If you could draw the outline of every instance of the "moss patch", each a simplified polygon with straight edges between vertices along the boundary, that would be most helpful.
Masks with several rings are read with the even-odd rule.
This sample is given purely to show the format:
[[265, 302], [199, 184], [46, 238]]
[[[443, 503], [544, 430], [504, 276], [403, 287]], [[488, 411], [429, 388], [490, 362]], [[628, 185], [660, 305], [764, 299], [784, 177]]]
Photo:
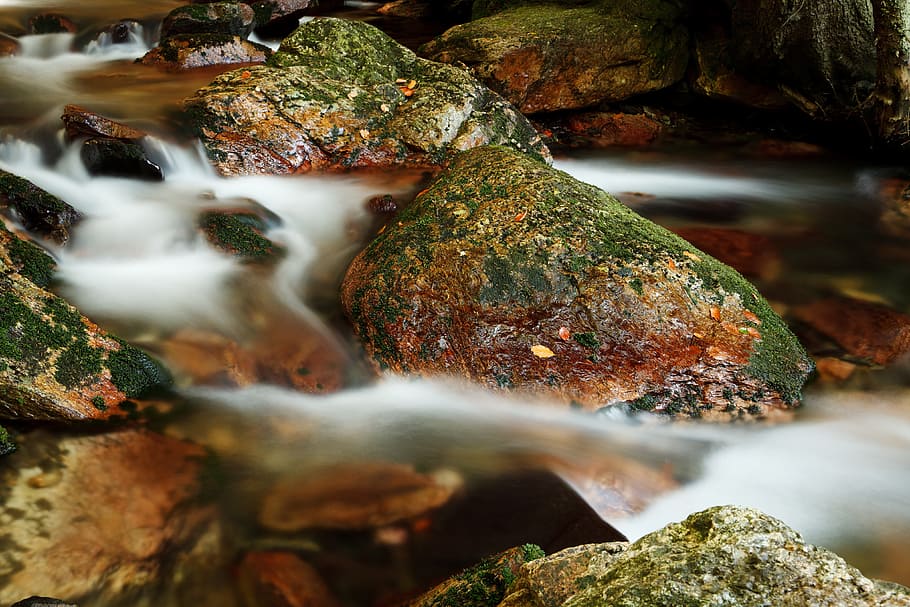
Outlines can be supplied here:
[[7, 430], [0, 425], [0, 456], [6, 455], [15, 451], [16, 450], [16, 446], [12, 441]]
[[7, 252], [16, 271], [40, 287], [45, 287], [49, 285], [52, 279], [56, 265], [55, 261], [42, 249], [32, 243], [20, 238], [6, 230], [5, 226], [0, 221], [0, 232], [4, 232], [0, 237], [5, 239]]
[[205, 213], [200, 218], [200, 226], [211, 243], [217, 247], [229, 253], [251, 261], [259, 261], [278, 258], [284, 254], [284, 249], [262, 235], [267, 229], [265, 222], [256, 214], [247, 212], [229, 213], [212, 211]]
[[120, 340], [121, 346], [120, 350], [110, 353], [107, 363], [113, 384], [129, 398], [139, 397], [152, 389], [167, 386], [172, 383], [172, 378], [169, 372], [159, 363], [137, 348]]

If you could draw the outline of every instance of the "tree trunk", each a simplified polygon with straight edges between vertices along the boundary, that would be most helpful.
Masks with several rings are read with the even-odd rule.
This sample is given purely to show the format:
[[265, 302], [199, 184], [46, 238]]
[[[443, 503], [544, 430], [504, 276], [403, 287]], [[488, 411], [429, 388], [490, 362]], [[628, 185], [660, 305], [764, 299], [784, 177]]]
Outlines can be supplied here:
[[910, 2], [906, 0], [872, 0], [876, 40], [877, 64], [877, 83], [874, 111], [879, 141], [886, 147], [910, 148]]

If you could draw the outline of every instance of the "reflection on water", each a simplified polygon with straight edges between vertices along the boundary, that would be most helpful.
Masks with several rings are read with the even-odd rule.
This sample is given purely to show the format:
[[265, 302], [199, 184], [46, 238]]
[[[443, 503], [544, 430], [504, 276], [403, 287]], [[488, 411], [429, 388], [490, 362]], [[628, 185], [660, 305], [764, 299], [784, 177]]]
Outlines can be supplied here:
[[[181, 413], [166, 421], [166, 432], [197, 439], [230, 464], [216, 492], [228, 511], [235, 500], [258, 500], [267, 479], [293, 475], [304, 482], [308, 472], [339, 463], [372, 460], [412, 464], [421, 470], [445, 470], [469, 481], [519, 467], [546, 467], [558, 470], [593, 506], [616, 503], [616, 485], [638, 492], [640, 513], [625, 519], [614, 518], [623, 509], [609, 510], [608, 521], [633, 538], [706, 506], [730, 503], [755, 506], [783, 519], [814, 541], [845, 552], [868, 573], [910, 583], [910, 573], [889, 569], [880, 546], [889, 534], [910, 537], [910, 486], [904, 481], [910, 460], [910, 411], [905, 378], [893, 374], [886, 392], [882, 376], [867, 373], [863, 392], [836, 393], [813, 387], [795, 422], [777, 427], [666, 426], [613, 411], [594, 416], [481, 392], [452, 384], [391, 378], [320, 397], [262, 385], [220, 390], [196, 386], [185, 357], [170, 359], [181, 383]], [[75, 149], [58, 142], [62, 105], [73, 103], [161, 134], [171, 133], [170, 116], [181, 100], [212, 79], [218, 69], [173, 74], [131, 63], [151, 43], [146, 32], [134, 31], [129, 45], [89, 44], [87, 52], [72, 52], [73, 35], [22, 37], [23, 54], [0, 61], [0, 145], [0, 168], [22, 175], [77, 207], [85, 216], [66, 249], [51, 248], [59, 263], [57, 290], [95, 320], [161, 354], [175, 334], [213, 332], [227, 339], [268, 342], [297, 323], [311, 328], [333, 348], [347, 347], [350, 337], [337, 321], [337, 284], [346, 264], [374, 228], [364, 202], [376, 193], [410, 197], [420, 176], [387, 174], [368, 178], [282, 177], [219, 178], [212, 173], [191, 141], [146, 140], [148, 154], [165, 169], [165, 183], [88, 177]], [[844, 290], [882, 298], [897, 309], [910, 309], [910, 267], [877, 229], [876, 194], [888, 172], [840, 160], [760, 161], [740, 155], [706, 151], [703, 155], [667, 153], [594, 155], [560, 159], [556, 166], [631, 201], [639, 211], [671, 227], [731, 226], [767, 236], [779, 251], [783, 269], [762, 279], [760, 288], [784, 308], [809, 295]], [[288, 250], [275, 268], [252, 267], [212, 248], [196, 229], [199, 214], [205, 210], [245, 208], [276, 218], [266, 234]], [[112, 16], [146, 18], [166, 12], [181, 2], [146, 2], [135, 16], [136, 2], [77, 3], [28, 0], [0, 5], [0, 23], [22, 23], [37, 10], [56, 10], [84, 20], [85, 29], [109, 23]], [[256, 533], [255, 522], [240, 517], [231, 532], [245, 537]]]

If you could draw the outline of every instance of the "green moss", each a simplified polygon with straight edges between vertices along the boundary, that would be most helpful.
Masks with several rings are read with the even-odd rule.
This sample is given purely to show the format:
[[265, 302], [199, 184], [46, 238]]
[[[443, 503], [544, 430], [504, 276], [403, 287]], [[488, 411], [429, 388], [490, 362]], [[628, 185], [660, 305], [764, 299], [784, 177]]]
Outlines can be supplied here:
[[585, 347], [595, 351], [599, 351], [601, 344], [597, 337], [596, 333], [592, 332], [580, 332], [578, 333], [573, 333], [572, 337], [576, 342]]
[[267, 228], [264, 221], [254, 213], [240, 213], [206, 212], [200, 219], [200, 225], [211, 243], [225, 251], [251, 261], [259, 261], [278, 258], [284, 254], [284, 249], [262, 235]]
[[521, 546], [522, 555], [526, 563], [546, 556], [546, 554], [541, 547], [535, 544], [526, 544]]
[[108, 408], [103, 397], [101, 396], [94, 396], [91, 400], [93, 406], [100, 411], [104, 411]]
[[13, 235], [7, 244], [7, 248], [11, 261], [18, 269], [19, 273], [41, 287], [47, 287], [52, 280], [56, 264], [54, 260], [38, 246], [14, 236]]
[[0, 456], [6, 455], [11, 453], [16, 450], [16, 445], [12, 441], [7, 430], [0, 425]]
[[633, 410], [638, 411], [653, 411], [659, 400], [654, 395], [646, 394], [631, 402], [629, 407]]
[[128, 397], [132, 398], [141, 396], [151, 389], [168, 386], [172, 383], [172, 379], [168, 371], [159, 363], [140, 350], [120, 340], [121, 349], [110, 353], [107, 363], [111, 373], [111, 379], [115, 386]]
[[514, 581], [514, 574], [504, 560], [496, 557], [491, 557], [455, 576], [455, 582], [441, 598], [441, 600], [433, 603], [434, 607], [494, 607], [501, 602], [509, 585]]
[[633, 278], [629, 283], [630, 287], [640, 296], [643, 295], [643, 284], [641, 280], [637, 278]]
[[63, 351], [57, 359], [56, 364], [55, 379], [68, 388], [74, 388], [88, 381], [102, 371], [102, 362], [100, 350], [92, 347], [83, 339], [77, 339]]

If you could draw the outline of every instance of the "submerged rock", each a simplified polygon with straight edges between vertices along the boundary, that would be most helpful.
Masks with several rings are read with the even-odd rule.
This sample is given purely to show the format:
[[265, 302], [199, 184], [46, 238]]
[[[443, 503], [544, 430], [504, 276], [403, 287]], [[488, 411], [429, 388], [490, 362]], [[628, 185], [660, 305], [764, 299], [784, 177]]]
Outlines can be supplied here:
[[162, 40], [159, 45], [144, 55], [139, 61], [146, 65], [154, 65], [173, 70], [182, 70], [229, 64], [240, 64], [251, 65], [264, 63], [273, 52], [267, 47], [244, 39], [239, 36], [223, 34], [181, 34]]
[[78, 28], [74, 22], [68, 18], [59, 14], [47, 13], [43, 13], [35, 16], [29, 19], [28, 26], [29, 33], [35, 35], [63, 33], [76, 33]]
[[137, 143], [108, 138], [91, 138], [83, 143], [80, 152], [81, 158], [89, 174], [94, 175], [135, 178], [150, 181], [162, 181], [164, 176], [160, 167], [149, 159], [143, 147]]
[[457, 68], [421, 59], [374, 27], [365, 23], [325, 18], [306, 22], [284, 41], [267, 66], [233, 71], [220, 76], [186, 102], [187, 117], [219, 171], [224, 174], [286, 173], [400, 165], [425, 166], [441, 164], [452, 152], [490, 143], [507, 145], [545, 159], [550, 154], [526, 119], [500, 97]]
[[115, 406], [154, 387], [167, 384], [170, 380], [166, 371], [144, 353], [100, 329], [63, 300], [40, 287], [30, 277], [43, 284], [50, 280], [54, 264], [53, 260], [35, 246], [23, 241], [3, 228], [0, 232], [0, 417], [19, 419], [73, 419], [102, 418], [117, 413]]
[[0, 518], [3, 530], [3, 549], [0, 554], [0, 604], [7, 605], [37, 591], [65, 597], [95, 597], [87, 604], [136, 604], [132, 601], [111, 603], [112, 598], [146, 587], [164, 583], [174, 587], [181, 561], [196, 557], [196, 566], [218, 561], [215, 542], [200, 550], [210, 529], [215, 525], [213, 508], [192, 500], [200, 495], [203, 448], [144, 430], [128, 429], [101, 435], [63, 436], [34, 432], [21, 437], [19, 452], [5, 459], [0, 481]]
[[624, 400], [636, 409], [729, 419], [796, 404], [812, 364], [798, 342], [754, 287], [733, 270], [633, 212], [605, 193], [524, 155], [499, 147], [483, 147], [463, 153], [351, 263], [342, 286], [343, 307], [376, 366], [399, 373], [460, 375], [495, 388], [512, 388], [577, 402], [591, 410]]
[[179, 7], [170, 12], [162, 21], [160, 37], [164, 39], [177, 35], [188, 34], [224, 34], [246, 38], [251, 33], [254, 20], [254, 11], [249, 5], [238, 2], [215, 2], [204, 4], [192, 4]]
[[449, 605], [463, 607], [489, 607], [499, 605], [522, 565], [544, 556], [543, 552], [537, 545], [527, 544], [490, 557], [473, 567], [454, 576], [415, 600], [407, 603], [407, 607], [441, 607]]
[[675, 233], [689, 242], [694, 246], [732, 267], [745, 276], [752, 278], [772, 279], [778, 272], [781, 265], [780, 255], [769, 236], [732, 228], [722, 228], [695, 226], [673, 228]]
[[264, 234], [269, 227], [260, 215], [252, 211], [239, 210], [237, 211], [209, 211], [202, 214], [199, 220], [199, 225], [209, 242], [219, 249], [246, 261], [255, 262], [275, 261], [284, 255], [285, 249], [268, 239]]
[[757, 607], [770, 605], [869, 606], [910, 606], [910, 591], [897, 585], [871, 581], [832, 552], [805, 543], [801, 536], [778, 520], [753, 509], [723, 505], [694, 514], [681, 523], [672, 524], [631, 544], [608, 544], [579, 546], [523, 565], [500, 607], [590, 607], [607, 605], [619, 607], [644, 607], [690, 605], [735, 605], [739, 607]]
[[341, 604], [333, 595], [316, 570], [293, 553], [285, 552], [251, 552], [245, 556], [238, 567], [238, 583], [246, 607], [337, 607]]
[[20, 222], [24, 228], [62, 244], [69, 239], [69, 229], [82, 218], [78, 211], [67, 203], [36, 186], [27, 180], [0, 169], [0, 210], [7, 214], [12, 210], [12, 218]]
[[526, 113], [582, 108], [607, 101], [619, 101], [634, 95], [665, 88], [683, 78], [688, 59], [687, 29], [682, 25], [679, 4], [665, 0], [627, 0], [622, 3], [610, 0], [568, 9], [556, 4], [525, 6], [504, 11], [453, 28], [420, 48], [421, 55], [436, 61], [466, 64], [479, 79]]

